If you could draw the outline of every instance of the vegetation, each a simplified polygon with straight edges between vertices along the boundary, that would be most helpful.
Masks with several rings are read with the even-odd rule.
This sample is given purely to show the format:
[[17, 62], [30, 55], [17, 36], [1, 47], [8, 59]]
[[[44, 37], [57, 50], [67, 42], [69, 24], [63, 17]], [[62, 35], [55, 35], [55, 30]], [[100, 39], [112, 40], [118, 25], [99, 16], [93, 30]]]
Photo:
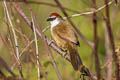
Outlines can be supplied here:
[[[56, 80], [110, 80], [119, 80], [120, 78], [120, 34], [120, 26], [119, 28], [120, 22], [120, 12], [119, 10], [120, 6], [118, 0], [11, 0], [0, 0], [0, 80]], [[55, 12], [59, 13], [71, 26], [78, 35], [79, 40], [80, 44], [80, 47], [78, 47], [80, 57], [85, 68], [80, 71], [74, 71], [70, 63], [70, 59], [69, 55], [64, 56], [65, 52], [61, 51], [56, 45], [54, 41], [50, 44], [52, 38], [50, 32], [49, 28], [50, 24], [46, 20], [51, 13]], [[82, 74], [87, 69], [89, 70], [90, 74], [86, 76]]]

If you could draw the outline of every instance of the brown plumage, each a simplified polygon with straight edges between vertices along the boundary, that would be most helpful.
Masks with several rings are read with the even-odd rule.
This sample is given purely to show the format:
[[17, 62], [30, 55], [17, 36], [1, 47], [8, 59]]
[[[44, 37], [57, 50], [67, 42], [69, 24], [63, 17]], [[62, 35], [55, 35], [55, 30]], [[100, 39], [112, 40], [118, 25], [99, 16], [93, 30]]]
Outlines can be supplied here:
[[81, 66], [82, 68], [83, 66], [82, 62], [78, 53], [77, 46], [78, 46], [80, 45], [76, 34], [75, 33], [71, 28], [63, 19], [60, 15], [56, 13], [52, 13], [47, 20], [48, 21], [50, 22], [51, 26], [51, 33], [53, 38], [58, 46], [62, 49], [64, 48], [67, 49], [70, 54], [71, 62], [72, 65], [75, 70], [80, 70]]
[[77, 70], [79, 69], [80, 64], [82, 64], [82, 63], [78, 54], [77, 47], [77, 45], [79, 45], [78, 39], [76, 35], [69, 25], [67, 24], [63, 21], [64, 22], [61, 22], [58, 24], [53, 28], [51, 34], [52, 32], [52, 37], [53, 37], [57, 44], [60, 48], [67, 48], [70, 54], [71, 62], [74, 69]]

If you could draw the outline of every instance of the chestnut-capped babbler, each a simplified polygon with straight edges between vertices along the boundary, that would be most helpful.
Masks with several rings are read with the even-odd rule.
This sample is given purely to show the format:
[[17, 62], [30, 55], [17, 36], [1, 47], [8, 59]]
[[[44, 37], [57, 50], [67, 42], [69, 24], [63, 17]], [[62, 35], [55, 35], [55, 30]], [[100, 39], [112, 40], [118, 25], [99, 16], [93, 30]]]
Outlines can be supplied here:
[[48, 21], [50, 22], [51, 26], [50, 25], [51, 33], [51, 34], [56, 43], [59, 48], [64, 49], [64, 48], [67, 49], [70, 54], [71, 61], [72, 67], [73, 65], [74, 70], [78, 71], [80, 68], [83, 68], [82, 62], [78, 53], [77, 46], [80, 46], [77, 35], [76, 34], [72, 29], [64, 20], [60, 15], [56, 13], [52, 13], [47, 20]]

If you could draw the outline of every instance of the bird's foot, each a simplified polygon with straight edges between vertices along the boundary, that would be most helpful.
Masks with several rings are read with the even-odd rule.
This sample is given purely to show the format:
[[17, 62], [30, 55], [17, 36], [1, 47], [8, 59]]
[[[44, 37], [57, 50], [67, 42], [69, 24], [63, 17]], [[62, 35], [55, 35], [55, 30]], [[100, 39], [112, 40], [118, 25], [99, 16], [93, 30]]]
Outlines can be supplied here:
[[67, 52], [63, 55], [65, 58], [68, 53]]
[[85, 80], [85, 76], [86, 76], [83, 72], [80, 76], [81, 79], [84, 80]]
[[63, 55], [65, 58], [68, 53], [68, 50], [67, 49], [63, 49], [61, 50], [65, 52], [65, 54]]
[[49, 47], [51, 44], [52, 43], [54, 42], [54, 40], [50, 40], [48, 43]]

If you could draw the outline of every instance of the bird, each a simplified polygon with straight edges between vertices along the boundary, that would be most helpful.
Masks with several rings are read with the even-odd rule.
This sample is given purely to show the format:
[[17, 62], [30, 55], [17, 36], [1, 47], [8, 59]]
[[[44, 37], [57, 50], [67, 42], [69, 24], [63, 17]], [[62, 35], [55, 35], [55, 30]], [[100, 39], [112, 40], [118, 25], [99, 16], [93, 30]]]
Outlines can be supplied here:
[[59, 48], [64, 51], [64, 49], [68, 49], [67, 50], [70, 56], [71, 62], [72, 65], [75, 71], [78, 71], [81, 67], [82, 66], [83, 66], [81, 59], [78, 52], [77, 46], [80, 46], [80, 44], [78, 40], [78, 38], [76, 34], [72, 28], [62, 17], [63, 16], [61, 16], [57, 13], [51, 13], [48, 18], [47, 21], [50, 22], [50, 29], [52, 37], [56, 43]]

